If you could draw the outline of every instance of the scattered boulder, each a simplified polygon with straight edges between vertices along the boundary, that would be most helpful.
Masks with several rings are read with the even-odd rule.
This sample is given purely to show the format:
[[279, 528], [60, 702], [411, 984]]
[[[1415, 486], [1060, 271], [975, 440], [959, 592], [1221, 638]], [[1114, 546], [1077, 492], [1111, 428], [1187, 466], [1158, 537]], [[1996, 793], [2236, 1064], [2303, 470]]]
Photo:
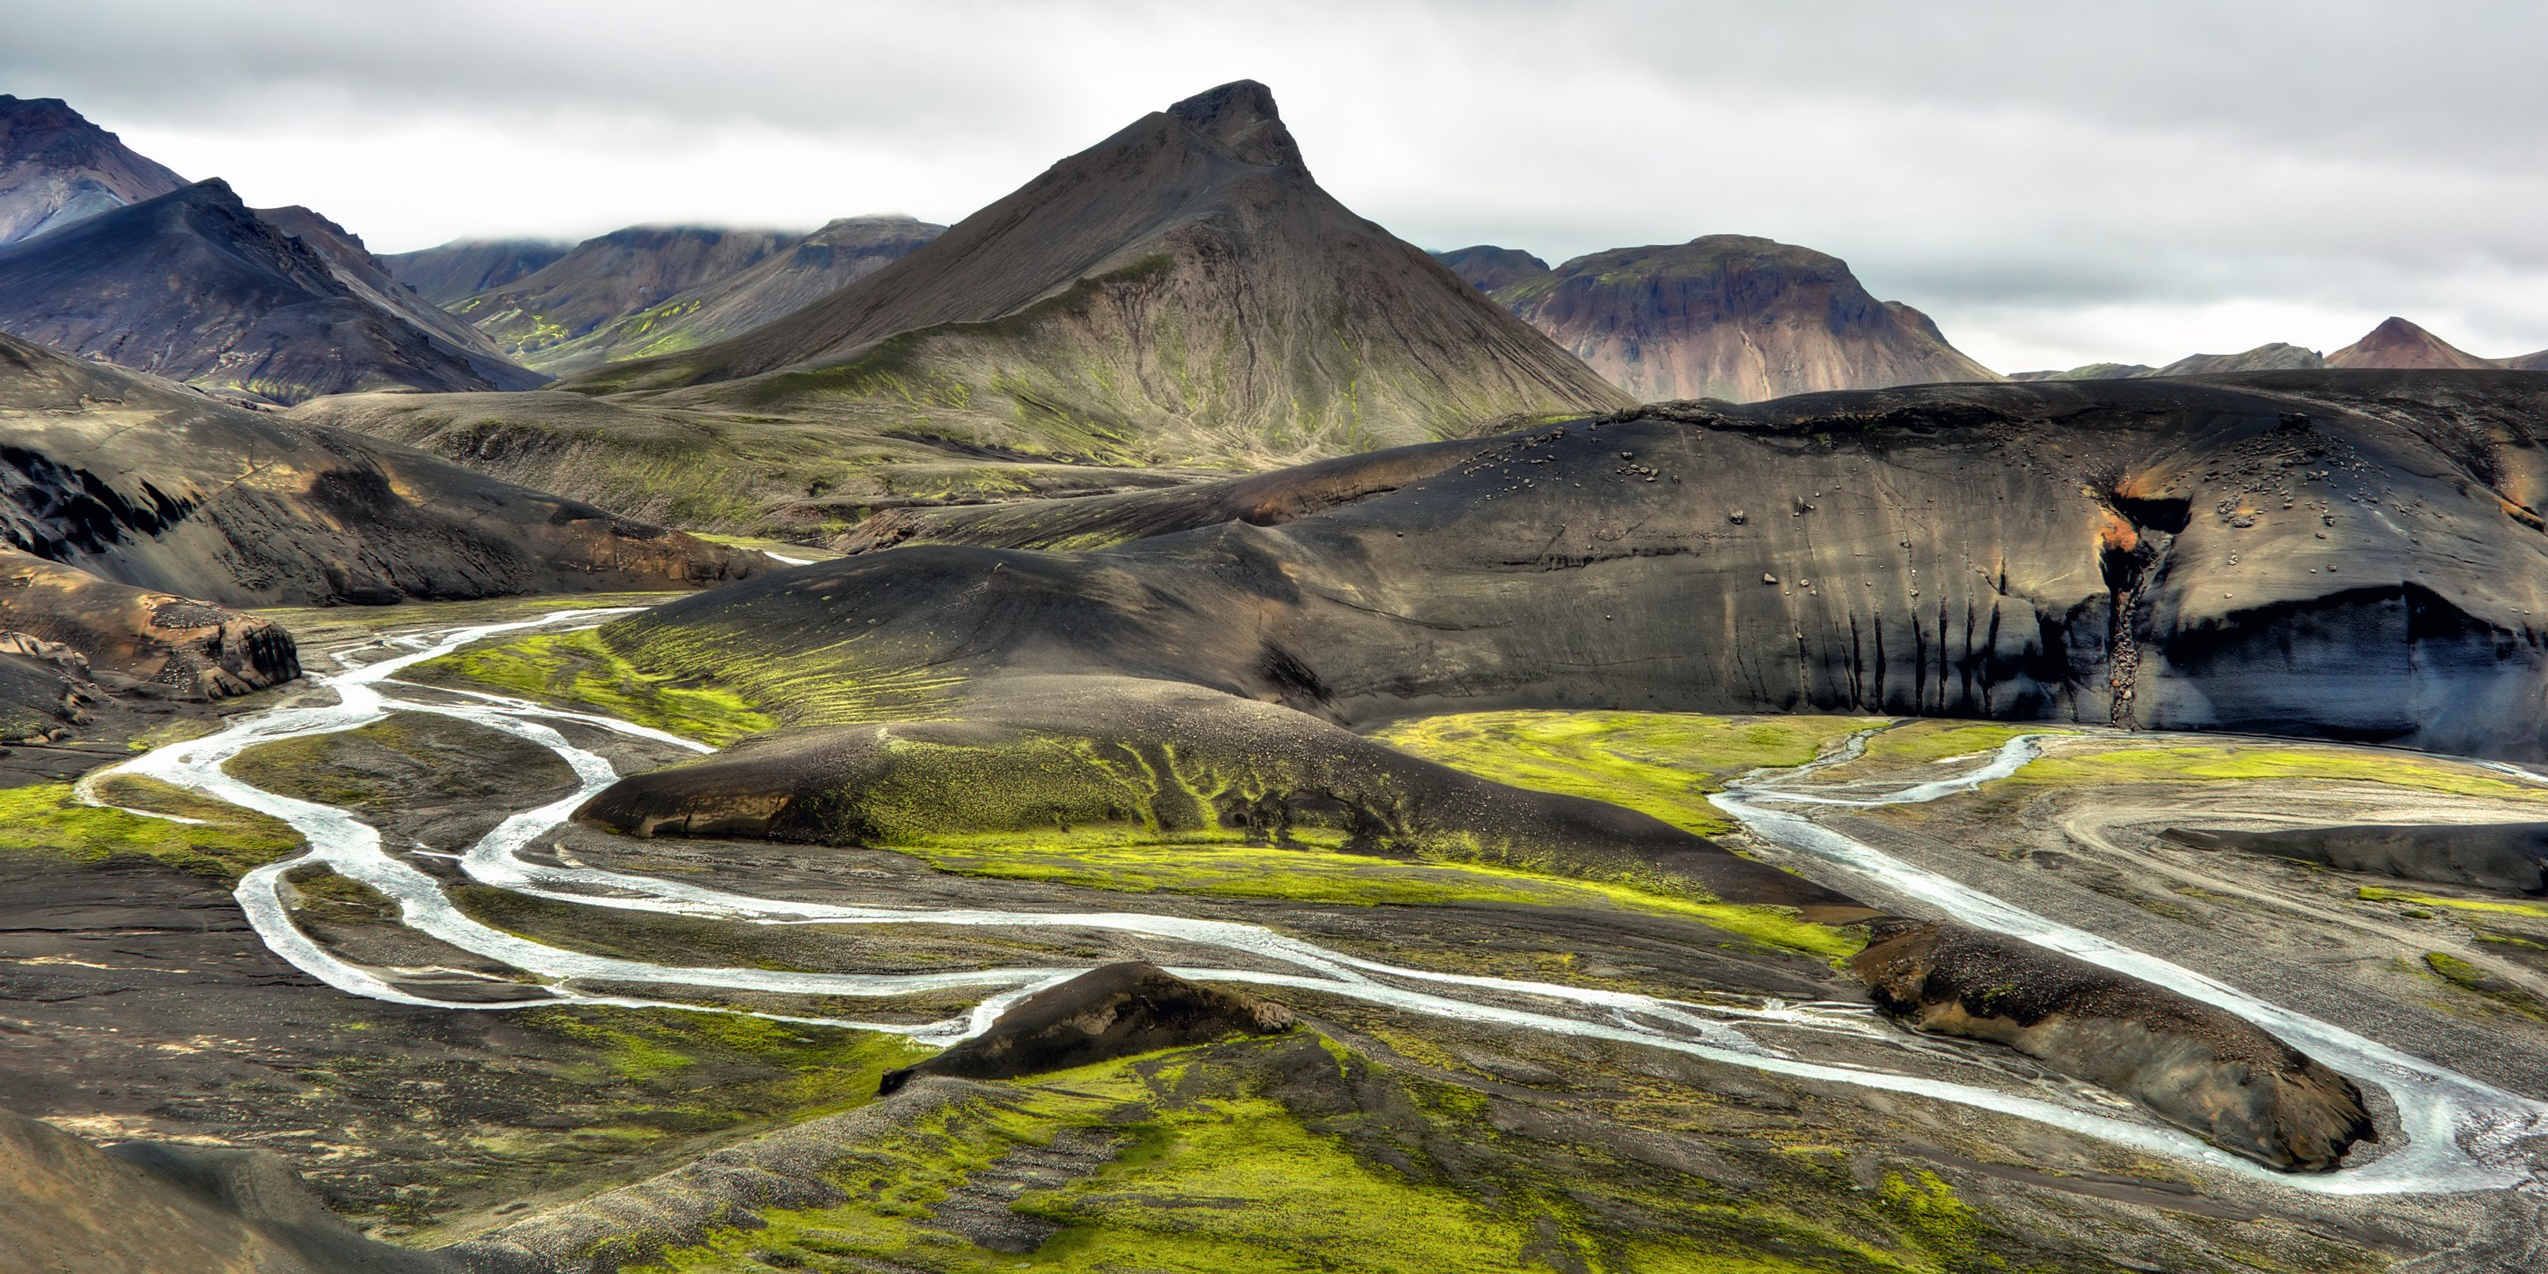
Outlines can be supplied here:
[[2239, 1017], [2165, 989], [2022, 941], [1947, 923], [1888, 920], [1875, 923], [1875, 941], [1850, 962], [1881, 1010], [1919, 1030], [2005, 1044], [2056, 1069], [2131, 1097], [2166, 1120], [2189, 1129], [2222, 1148], [2284, 1171], [2323, 1171], [2337, 1168], [2352, 1144], [2379, 1139], [2356, 1084]]
[[1294, 1016], [1283, 1007], [1231, 992], [1195, 985], [1148, 963], [1134, 961], [1103, 966], [1017, 1001], [984, 1032], [916, 1065], [885, 1073], [879, 1094], [892, 1094], [920, 1075], [1002, 1080], [1164, 1049], [1204, 1043], [1233, 1034], [1273, 1034], [1292, 1028]]

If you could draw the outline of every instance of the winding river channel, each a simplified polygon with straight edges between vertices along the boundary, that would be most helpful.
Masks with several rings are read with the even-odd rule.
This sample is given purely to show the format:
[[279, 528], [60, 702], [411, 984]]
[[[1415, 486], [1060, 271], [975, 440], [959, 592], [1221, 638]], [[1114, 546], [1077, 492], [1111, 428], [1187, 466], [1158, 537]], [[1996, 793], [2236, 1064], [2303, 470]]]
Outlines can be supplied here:
[[[2020, 737], [1951, 778], [1870, 793], [1857, 786], [1813, 788], [1815, 772], [1856, 756], [1864, 738], [1806, 767], [1752, 774], [1712, 799], [1758, 837], [1836, 866], [1886, 898], [2049, 947], [2214, 1004], [2263, 1027], [2394, 1100], [2406, 1135], [2360, 1165], [2321, 1175], [2278, 1174], [2150, 1119], [2077, 1100], [1801, 1057], [1778, 1042], [1831, 1031], [1936, 1058], [1940, 1045], [1881, 1022], [1864, 1005], [1691, 1002], [1557, 984], [1462, 975], [1379, 963], [1246, 923], [1131, 912], [1044, 912], [830, 905], [759, 897], [646, 876], [526, 858], [523, 852], [619, 775], [604, 757], [571, 741], [560, 727], [600, 730], [700, 753], [704, 745], [630, 722], [494, 695], [408, 684], [397, 676], [414, 665], [492, 638], [599, 622], [623, 611], [582, 609], [374, 641], [332, 654], [337, 671], [310, 674], [311, 692], [234, 718], [212, 735], [164, 746], [92, 775], [84, 792], [112, 773], [152, 778], [285, 821], [308, 842], [302, 855], [249, 872], [235, 890], [247, 917], [271, 950], [317, 979], [351, 994], [410, 1004], [484, 1011], [556, 1002], [699, 1008], [589, 988], [640, 986], [884, 1001], [924, 993], [980, 994], [969, 1013], [933, 1023], [776, 1015], [786, 1020], [894, 1032], [942, 1046], [981, 1032], [1014, 1000], [1083, 972], [1084, 966], [1001, 966], [946, 972], [874, 974], [655, 964], [562, 949], [489, 927], [461, 912], [435, 876], [385, 847], [380, 831], [350, 810], [269, 792], [229, 775], [223, 763], [260, 744], [357, 729], [402, 711], [468, 720], [548, 749], [574, 770], [578, 790], [548, 804], [514, 812], [457, 857], [459, 871], [484, 885], [576, 904], [772, 925], [952, 925], [1021, 930], [1112, 931], [1223, 952], [1244, 966], [1173, 966], [1187, 979], [1300, 988], [1419, 1014], [1647, 1046], [1805, 1080], [1890, 1091], [1975, 1107], [2298, 1190], [2336, 1194], [2446, 1193], [2506, 1187], [2532, 1179], [2529, 1156], [2548, 1131], [2547, 1107], [2153, 956], [2052, 920], [1886, 854], [1807, 817], [1813, 806], [1866, 806], [1933, 801], [2015, 773], [2039, 753], [2035, 737]], [[287, 873], [321, 866], [393, 899], [407, 927], [532, 978], [527, 998], [496, 1003], [440, 1000], [333, 953], [295, 925], [281, 890]]]

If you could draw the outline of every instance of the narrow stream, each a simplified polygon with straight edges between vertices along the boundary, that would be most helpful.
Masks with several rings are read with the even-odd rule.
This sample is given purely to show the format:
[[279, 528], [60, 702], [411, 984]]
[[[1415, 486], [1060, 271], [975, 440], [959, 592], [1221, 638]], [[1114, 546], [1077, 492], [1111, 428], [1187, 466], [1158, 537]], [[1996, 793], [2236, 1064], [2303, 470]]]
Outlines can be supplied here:
[[[565, 950], [491, 928], [460, 912], [432, 875], [386, 850], [379, 831], [345, 809], [268, 792], [227, 774], [224, 762], [259, 744], [362, 728], [398, 710], [442, 715], [504, 732], [554, 752], [579, 779], [574, 794], [510, 815], [457, 858], [462, 873], [485, 885], [569, 903], [761, 924], [942, 925], [1112, 931], [1221, 951], [1275, 968], [1172, 966], [1187, 979], [1307, 989], [1420, 1014], [1660, 1048], [1770, 1073], [1953, 1101], [2295, 1189], [2328, 1194], [2441, 1193], [2507, 1187], [2531, 1176], [2518, 1142], [2548, 1134], [2548, 1105], [2524, 1099], [1897, 860], [1781, 806], [1898, 804], [1938, 799], [2014, 773], [2038, 753], [2030, 735], [1956, 777], [1871, 796], [1796, 791], [1790, 786], [1858, 753], [1864, 739], [1804, 768], [1751, 775], [1713, 799], [1759, 837], [1835, 864], [1885, 890], [1965, 922], [2017, 936], [2217, 1004], [2274, 1032], [2396, 1100], [2408, 1141], [2359, 1166], [2321, 1175], [2279, 1174], [2168, 1126], [2087, 1104], [1843, 1063], [1808, 1061], [1759, 1036], [1774, 1032], [1835, 1033], [1991, 1069], [1975, 1049], [1961, 1052], [1883, 1024], [1862, 1004], [1704, 1004], [1556, 984], [1444, 973], [1379, 963], [1244, 923], [1130, 912], [1039, 912], [834, 905], [762, 898], [646, 876], [531, 860], [522, 853], [618, 776], [607, 759], [568, 740], [558, 725], [580, 725], [701, 753], [703, 745], [629, 722], [490, 694], [413, 686], [395, 680], [406, 668], [481, 641], [543, 627], [588, 625], [624, 611], [585, 609], [391, 639], [336, 653], [337, 672], [309, 676], [316, 693], [234, 718], [216, 734], [164, 746], [92, 775], [82, 791], [112, 773], [149, 777], [285, 821], [308, 841], [302, 855], [248, 872], [235, 891], [246, 916], [270, 949], [314, 977], [349, 994], [402, 1003], [481, 1011], [560, 1002], [697, 1009], [702, 1006], [589, 991], [597, 983], [880, 1000], [951, 990], [983, 994], [966, 1014], [937, 1023], [770, 1015], [783, 1020], [892, 1032], [942, 1046], [981, 1032], [1013, 1001], [1084, 971], [1085, 966], [1006, 966], [922, 974], [822, 973], [658, 964]], [[286, 874], [315, 865], [363, 883], [395, 902], [407, 927], [535, 978], [526, 999], [495, 1003], [437, 1000], [330, 952], [294, 925], [280, 890]]]

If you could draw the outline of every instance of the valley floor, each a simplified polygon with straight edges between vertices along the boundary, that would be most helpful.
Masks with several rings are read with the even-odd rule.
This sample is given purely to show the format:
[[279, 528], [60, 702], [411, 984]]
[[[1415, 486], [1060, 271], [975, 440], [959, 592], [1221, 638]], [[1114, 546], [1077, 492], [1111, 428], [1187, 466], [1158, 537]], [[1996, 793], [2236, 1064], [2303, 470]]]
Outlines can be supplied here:
[[[2164, 829], [2548, 819], [2548, 781], [2504, 767], [2339, 745], [2048, 726], [2036, 757], [1995, 772], [2021, 727], [1932, 721], [1520, 711], [1409, 719], [1377, 732], [1389, 744], [1508, 783], [1626, 805], [1911, 916], [1938, 914], [1921, 871], [2432, 1064], [2432, 1074], [2360, 1075], [2385, 1137], [2331, 1176], [2287, 1177], [2219, 1153], [2111, 1096], [1999, 1048], [1913, 1035], [1877, 1017], [1838, 965], [1866, 936], [1627, 878], [1584, 879], [1508, 864], [1347, 854], [1338, 844], [1083, 829], [853, 849], [623, 838], [562, 820], [579, 792], [769, 727], [772, 719], [721, 689], [651, 677], [576, 630], [636, 596], [331, 611], [296, 617], [313, 683], [235, 704], [276, 728], [214, 765], [264, 804], [247, 811], [175, 742], [91, 789], [105, 809], [51, 779], [1, 790], [0, 1104], [93, 1138], [146, 1137], [277, 1149], [342, 1212], [396, 1243], [432, 1248], [547, 1215], [766, 1130], [840, 1114], [836, 1201], [768, 1209], [762, 1225], [636, 1243], [626, 1268], [1353, 1270], [2376, 1270], [2476, 1242], [2421, 1269], [2488, 1269], [2485, 1243], [2539, 1225], [2530, 1174], [2548, 1098], [2548, 904], [2176, 844]], [[1244, 987], [1295, 1010], [1307, 1029], [999, 1084], [876, 1099], [877, 1077], [980, 1023], [977, 1010], [1079, 968], [1129, 958]], [[1781, 787], [1845, 804], [1780, 805], [1901, 865], [1881, 874], [1760, 834], [1755, 798]], [[378, 830], [377, 848], [295, 858], [324, 811]], [[345, 673], [414, 657], [388, 679]]]

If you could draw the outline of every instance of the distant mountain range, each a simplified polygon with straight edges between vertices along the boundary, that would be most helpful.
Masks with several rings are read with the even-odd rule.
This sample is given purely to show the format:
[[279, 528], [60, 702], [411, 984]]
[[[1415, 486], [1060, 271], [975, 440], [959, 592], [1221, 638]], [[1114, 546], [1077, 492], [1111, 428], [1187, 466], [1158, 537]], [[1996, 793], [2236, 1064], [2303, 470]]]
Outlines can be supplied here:
[[512, 357], [532, 366], [549, 366], [555, 352], [620, 319], [658, 307], [691, 288], [732, 277], [802, 239], [801, 233], [778, 230], [745, 230], [708, 226], [635, 226], [586, 240], [541, 268], [509, 282], [450, 303], [449, 308]]
[[2158, 368], [2140, 364], [2100, 363], [2059, 371], [2016, 372], [2011, 379], [2024, 381], [2144, 378], [2223, 374], [2238, 372], [2319, 369], [2468, 370], [2498, 369], [2548, 371], [2548, 350], [2512, 358], [2488, 359], [2465, 352], [2406, 319], [2391, 316], [2353, 344], [2327, 354], [2284, 343], [2272, 343], [2236, 354], [2196, 354]]
[[461, 240], [422, 250], [386, 255], [380, 259], [397, 279], [437, 306], [447, 306], [478, 293], [500, 288], [539, 270], [565, 256], [576, 244], [569, 240], [518, 238]]
[[1709, 398], [1746, 402], [1814, 391], [2002, 378], [1954, 348], [1925, 313], [1869, 295], [1838, 257], [1749, 235], [1709, 235], [1680, 244], [1615, 249], [1572, 259], [1553, 269], [1524, 251], [1484, 245], [1436, 254], [1445, 265], [1528, 321], [1639, 401]]

